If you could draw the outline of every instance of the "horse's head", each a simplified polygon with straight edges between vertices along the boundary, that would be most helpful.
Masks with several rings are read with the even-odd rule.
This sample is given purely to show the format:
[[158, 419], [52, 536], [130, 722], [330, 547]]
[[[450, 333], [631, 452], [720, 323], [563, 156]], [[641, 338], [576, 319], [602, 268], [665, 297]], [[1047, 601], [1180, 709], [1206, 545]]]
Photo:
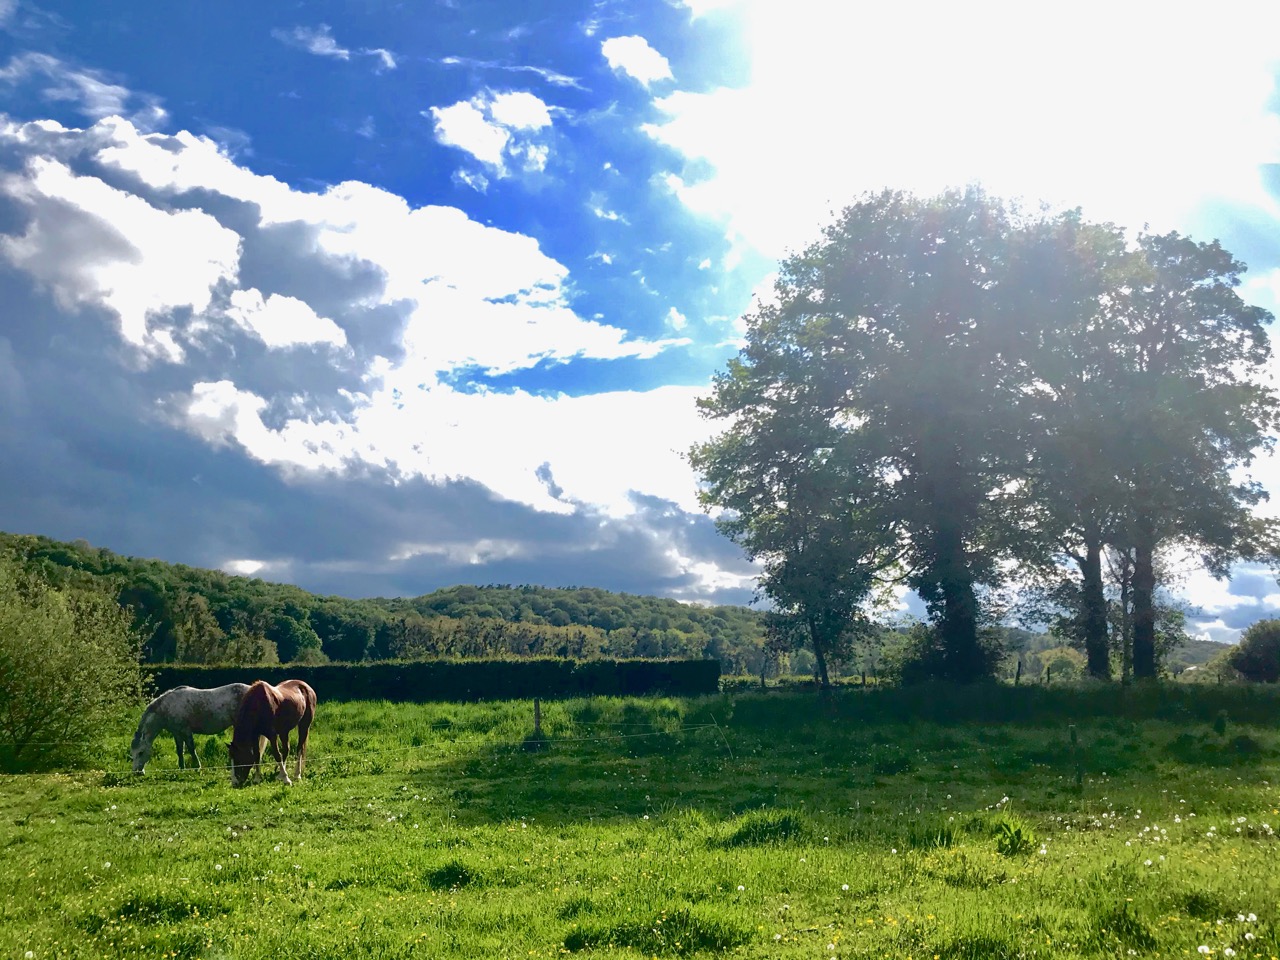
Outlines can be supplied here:
[[241, 787], [246, 783], [253, 768], [260, 760], [257, 749], [258, 745], [255, 737], [254, 742], [239, 742], [233, 741], [228, 744], [228, 748], [231, 771], [231, 782], [233, 787]]
[[143, 774], [145, 765], [151, 757], [152, 749], [152, 742], [144, 738], [135, 736], [130, 747], [130, 755], [133, 772], [137, 774]]

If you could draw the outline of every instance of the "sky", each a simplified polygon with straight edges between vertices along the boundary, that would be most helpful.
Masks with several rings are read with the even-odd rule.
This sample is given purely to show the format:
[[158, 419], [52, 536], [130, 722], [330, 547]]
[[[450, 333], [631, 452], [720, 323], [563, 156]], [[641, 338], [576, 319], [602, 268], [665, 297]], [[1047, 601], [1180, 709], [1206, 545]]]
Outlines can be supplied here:
[[[117, 4], [0, 0], [0, 530], [102, 545], [118, 553], [226, 570], [345, 596], [417, 595], [458, 583], [581, 585], [702, 602], [748, 603], [753, 568], [701, 510], [685, 451], [714, 431], [694, 405], [741, 343], [743, 314], [768, 290], [779, 259], [815, 240], [834, 213], [866, 191], [895, 187], [925, 195], [975, 182], [999, 196], [1082, 210], [1087, 218], [1217, 240], [1250, 266], [1241, 296], [1275, 312], [1280, 304], [1280, 3], [1222, 2], [1206, 13], [1168, 3], [833, 4], [824, 0], [404, 0]], [[1280, 616], [1280, 588], [1269, 571], [1242, 566], [1220, 583], [1187, 566], [1177, 589], [1196, 609], [1194, 632], [1225, 641], [1262, 616]], [[1280, 498], [1280, 466], [1263, 457], [1253, 471]]]

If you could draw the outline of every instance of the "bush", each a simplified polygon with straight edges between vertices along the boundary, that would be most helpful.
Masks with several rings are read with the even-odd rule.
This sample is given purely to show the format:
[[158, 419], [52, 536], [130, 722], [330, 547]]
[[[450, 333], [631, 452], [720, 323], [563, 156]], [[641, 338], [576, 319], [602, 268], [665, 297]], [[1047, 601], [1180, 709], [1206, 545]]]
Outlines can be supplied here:
[[42, 768], [83, 762], [97, 750], [107, 721], [125, 705], [135, 703], [141, 698], [140, 643], [131, 626], [131, 617], [112, 598], [92, 592], [60, 591], [19, 571], [15, 565], [0, 561], [0, 768], [10, 770]]
[[[926, 624], [914, 624], [908, 634], [906, 643], [891, 657], [886, 657], [885, 676], [907, 686], [949, 680], [964, 673], [967, 667], [953, 664], [951, 651], [942, 643], [937, 631]], [[982, 662], [978, 672], [983, 677], [994, 678], [1003, 653], [999, 638], [993, 631], [983, 631], [979, 637], [979, 652]]]
[[1280, 619], [1258, 621], [1245, 631], [1238, 646], [1230, 656], [1230, 665], [1249, 681], [1273, 683], [1280, 679]]

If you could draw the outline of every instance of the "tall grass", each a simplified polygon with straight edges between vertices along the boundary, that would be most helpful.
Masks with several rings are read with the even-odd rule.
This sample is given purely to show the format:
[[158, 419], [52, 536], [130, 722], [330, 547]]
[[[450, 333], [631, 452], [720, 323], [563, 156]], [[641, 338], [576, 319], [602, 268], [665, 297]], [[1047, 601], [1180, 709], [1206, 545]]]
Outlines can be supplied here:
[[[1220, 698], [1139, 692], [1120, 709], [1096, 692], [1002, 690], [984, 693], [937, 691], [736, 694], [718, 697], [557, 701], [542, 706], [543, 751], [525, 750], [534, 714], [530, 702], [454, 705], [320, 704], [305, 780], [291, 789], [272, 781], [231, 790], [221, 739], [203, 741], [204, 771], [179, 772], [172, 747], [161, 741], [145, 778], [131, 776], [125, 755], [135, 717], [121, 717], [107, 737], [98, 769], [0, 780], [0, 956], [67, 957], [713, 957], [1104, 957], [1151, 956], [1277, 956], [1280, 744], [1273, 724], [1250, 720], [1263, 699], [1225, 704], [1230, 720], [1215, 730]], [[1083, 782], [1077, 789], [1066, 722], [1076, 723]]]

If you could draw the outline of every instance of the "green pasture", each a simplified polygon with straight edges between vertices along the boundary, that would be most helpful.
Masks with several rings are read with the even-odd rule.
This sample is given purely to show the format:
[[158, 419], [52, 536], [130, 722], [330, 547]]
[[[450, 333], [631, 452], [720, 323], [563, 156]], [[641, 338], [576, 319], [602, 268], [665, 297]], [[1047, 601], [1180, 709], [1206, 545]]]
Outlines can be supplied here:
[[542, 742], [534, 742], [532, 703], [451, 704], [320, 703], [305, 780], [291, 789], [271, 781], [235, 791], [229, 785], [221, 739], [198, 740], [206, 769], [179, 772], [171, 739], [160, 739], [146, 777], [131, 776], [126, 755], [135, 716], [123, 717], [105, 740], [98, 769], [0, 778], [0, 957], [458, 958], [739, 956], [791, 958], [1280, 957], [1280, 741], [1273, 721], [1280, 699], [1255, 693], [1221, 714], [1222, 690], [1180, 695], [1178, 703], [1113, 709], [1119, 689], [1083, 694], [990, 688], [942, 709], [924, 694], [888, 691], [738, 693], [697, 699], [574, 700], [542, 704]]

